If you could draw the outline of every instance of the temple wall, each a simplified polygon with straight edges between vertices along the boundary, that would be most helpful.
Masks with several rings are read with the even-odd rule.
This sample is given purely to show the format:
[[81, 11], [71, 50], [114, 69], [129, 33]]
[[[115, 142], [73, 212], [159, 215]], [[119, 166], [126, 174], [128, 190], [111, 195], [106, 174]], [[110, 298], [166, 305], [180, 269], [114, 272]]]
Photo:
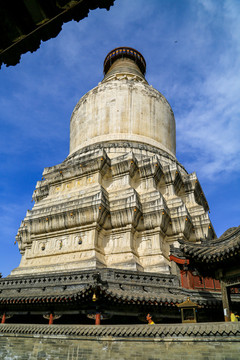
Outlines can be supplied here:
[[8, 360], [12, 359], [25, 360], [51, 360], [55, 359], [62, 360], [93, 360], [97, 359], [112, 360], [123, 360], [127, 359], [136, 360], [167, 360], [171, 359], [198, 360], [216, 359], [221, 360], [239, 360], [240, 338], [230, 338], [226, 341], [222, 341], [217, 337], [207, 338], [200, 340], [193, 337], [186, 339], [177, 340], [173, 338], [169, 338], [162, 340], [147, 338], [139, 340], [129, 338], [122, 340], [114, 338], [74, 339], [69, 336], [48, 336], [50, 335], [41, 336], [15, 335], [6, 335], [0, 336], [0, 359]]

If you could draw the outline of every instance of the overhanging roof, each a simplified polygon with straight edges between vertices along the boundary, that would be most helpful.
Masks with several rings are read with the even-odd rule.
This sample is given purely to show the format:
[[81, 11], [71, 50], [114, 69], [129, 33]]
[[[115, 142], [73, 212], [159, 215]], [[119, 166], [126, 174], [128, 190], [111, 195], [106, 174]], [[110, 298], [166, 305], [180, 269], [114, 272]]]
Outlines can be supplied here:
[[60, 304], [64, 305], [75, 304], [91, 304], [94, 291], [101, 302], [113, 304], [130, 305], [136, 306], [140, 305], [171, 306], [181, 303], [189, 296], [201, 306], [212, 307], [219, 306], [221, 302], [221, 298], [220, 294], [214, 293], [205, 293], [201, 294], [197, 291], [182, 289], [179, 284], [177, 276], [173, 275], [136, 272], [127, 270], [105, 269], [98, 270], [78, 271], [56, 274], [47, 274], [26, 276], [22, 277], [10, 276], [0, 280], [0, 310], [7, 305], [13, 308], [21, 306], [28, 307], [44, 306], [48, 304]]
[[220, 263], [220, 262], [228, 260], [232, 261], [233, 258], [240, 258], [240, 226], [237, 227], [228, 229], [222, 236], [215, 240], [209, 241], [204, 241], [200, 244], [194, 244], [185, 242], [181, 242], [180, 248], [183, 252], [187, 258], [191, 258], [201, 262], [210, 263], [216, 262]]
[[108, 10], [115, 0], [2, 0], [0, 6], [0, 68], [3, 63], [8, 66], [17, 64], [20, 60], [21, 55], [29, 51], [32, 52], [36, 51], [40, 46], [41, 41], [46, 41], [57, 36], [62, 29], [62, 24], [72, 20], [79, 21], [88, 16], [89, 11], [98, 8], [104, 8]]
[[192, 243], [188, 241], [179, 240], [180, 246], [178, 249], [172, 245], [171, 248], [170, 260], [174, 261], [182, 266], [187, 266], [198, 271], [201, 276], [212, 277], [218, 279], [223, 278], [228, 278], [228, 282], [233, 286], [239, 285], [240, 273], [240, 268], [239, 264], [240, 258], [240, 226], [231, 228], [224, 232], [224, 234], [217, 239], [209, 241], [204, 239], [199, 243]]

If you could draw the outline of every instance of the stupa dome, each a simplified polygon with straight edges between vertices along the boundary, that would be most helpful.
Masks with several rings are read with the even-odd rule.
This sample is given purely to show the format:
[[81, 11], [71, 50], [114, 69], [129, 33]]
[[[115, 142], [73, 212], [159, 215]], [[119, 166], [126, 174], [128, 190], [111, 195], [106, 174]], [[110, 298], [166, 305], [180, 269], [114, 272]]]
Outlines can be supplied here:
[[146, 144], [162, 150], [175, 157], [176, 147], [175, 120], [173, 112], [169, 104], [163, 95], [147, 83], [144, 75], [146, 70], [146, 63], [142, 55], [137, 51], [133, 49], [125, 47], [121, 47], [113, 50], [106, 57], [104, 63], [104, 79], [93, 89], [83, 96], [77, 104], [72, 114], [70, 128], [70, 155], [83, 148], [93, 144], [102, 143], [112, 141], [116, 142], [121, 141], [127, 141]]

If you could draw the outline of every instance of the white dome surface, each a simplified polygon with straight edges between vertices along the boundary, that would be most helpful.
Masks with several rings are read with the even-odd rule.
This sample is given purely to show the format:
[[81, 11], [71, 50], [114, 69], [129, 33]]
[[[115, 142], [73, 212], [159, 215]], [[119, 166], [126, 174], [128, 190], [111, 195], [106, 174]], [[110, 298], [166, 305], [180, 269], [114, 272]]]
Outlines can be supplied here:
[[151, 145], [163, 150], [175, 156], [176, 150], [176, 140], [175, 121], [173, 112], [169, 104], [162, 94], [148, 84], [138, 67], [133, 60], [124, 58], [116, 60], [109, 70], [101, 83], [82, 97], [76, 106], [71, 117], [70, 132], [70, 155], [78, 150], [90, 145], [103, 142], [128, 140], [134, 142], [142, 143]]

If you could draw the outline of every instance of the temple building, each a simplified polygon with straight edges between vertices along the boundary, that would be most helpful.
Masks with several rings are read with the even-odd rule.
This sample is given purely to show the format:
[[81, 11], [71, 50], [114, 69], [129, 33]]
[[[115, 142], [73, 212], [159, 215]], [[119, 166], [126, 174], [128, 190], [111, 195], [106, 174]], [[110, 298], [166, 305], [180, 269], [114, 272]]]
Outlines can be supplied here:
[[[70, 122], [70, 151], [68, 157], [60, 164], [44, 169], [42, 181], [38, 181], [33, 194], [34, 206], [29, 210], [21, 224], [16, 237], [22, 257], [20, 264], [8, 277], [0, 280], [0, 308], [4, 321], [9, 316], [13, 322], [43, 322], [45, 317], [51, 321], [83, 323], [102, 320], [110, 323], [143, 321], [145, 314], [151, 312], [159, 322], [164, 321], [172, 322], [181, 321], [177, 305], [189, 298], [198, 304], [199, 319], [223, 320], [220, 279], [215, 272], [206, 272], [200, 282], [200, 266], [196, 265], [189, 269], [189, 254], [203, 265], [202, 248], [214, 255], [217, 251], [209, 251], [220, 244], [208, 215], [209, 207], [195, 172], [189, 175], [176, 158], [176, 136], [174, 115], [171, 107], [163, 95], [149, 84], [145, 78], [146, 64], [144, 57], [136, 50], [126, 47], [120, 47], [110, 52], [104, 60], [104, 78], [100, 83], [81, 98], [73, 111]], [[238, 234], [233, 241], [235, 247], [239, 240]], [[236, 303], [239, 297], [235, 293], [233, 299]]]

